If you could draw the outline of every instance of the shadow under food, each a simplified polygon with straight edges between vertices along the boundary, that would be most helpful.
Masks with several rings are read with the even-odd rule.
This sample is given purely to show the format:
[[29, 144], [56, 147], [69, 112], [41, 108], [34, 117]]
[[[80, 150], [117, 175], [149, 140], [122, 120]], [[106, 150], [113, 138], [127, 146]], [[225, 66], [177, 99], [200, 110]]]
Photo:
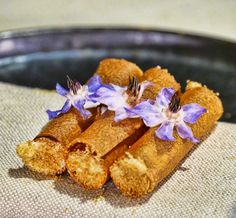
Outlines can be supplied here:
[[17, 179], [24, 178], [28, 178], [39, 181], [44, 180], [51, 180], [52, 178], [51, 176], [51, 178], [47, 176], [45, 176], [41, 174], [34, 172], [28, 169], [27, 167], [23, 166], [24, 167], [20, 167], [13, 169], [15, 168], [10, 168], [8, 171], [9, 178], [10, 177]]
[[[73, 181], [69, 176], [67, 172], [62, 174], [57, 177], [47, 177], [37, 173], [31, 171], [25, 167], [21, 167], [14, 169], [8, 169], [8, 175], [13, 178], [19, 179], [20, 178], [28, 178], [39, 181], [42, 180], [49, 180], [54, 179], [54, 189], [61, 194], [67, 195], [74, 198], [79, 198], [83, 202], [92, 200], [96, 203], [98, 200], [103, 199], [111, 205], [118, 208], [126, 208], [130, 207], [139, 206], [148, 202], [152, 195], [156, 193], [172, 176], [177, 170], [183, 171], [187, 171], [191, 169], [181, 166], [186, 159], [190, 157], [193, 152], [198, 148], [200, 144], [196, 144], [169, 175], [159, 183], [155, 189], [150, 193], [141, 198], [135, 199], [129, 198], [122, 195], [120, 191], [119, 191], [111, 180], [106, 183], [101, 189], [95, 190], [87, 190], [83, 188]], [[208, 138], [210, 134], [209, 134], [204, 137], [204, 140]], [[211, 132], [214, 132], [216, 125], [215, 125]]]
[[147, 195], [143, 198], [139, 199], [131, 199], [124, 196], [119, 191], [112, 182], [111, 180], [106, 183], [103, 187], [103, 188], [96, 190], [87, 190], [78, 185], [65, 174], [54, 181], [54, 189], [63, 194], [69, 195], [71, 197], [78, 198], [83, 202], [89, 201], [92, 200], [96, 203], [99, 200], [104, 200], [114, 207], [124, 208], [136, 206], [146, 203], [147, 203], [151, 195]]

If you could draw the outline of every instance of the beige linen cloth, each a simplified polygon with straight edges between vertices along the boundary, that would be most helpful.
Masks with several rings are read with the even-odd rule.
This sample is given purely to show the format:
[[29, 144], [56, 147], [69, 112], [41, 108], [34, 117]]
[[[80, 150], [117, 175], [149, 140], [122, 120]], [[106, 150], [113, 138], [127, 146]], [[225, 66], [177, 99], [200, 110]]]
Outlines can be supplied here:
[[81, 188], [70, 180], [66, 174], [54, 180], [47, 179], [40, 175], [33, 173], [24, 167], [21, 161], [16, 155], [15, 148], [17, 144], [33, 138], [47, 121], [46, 109], [56, 109], [61, 107], [64, 99], [52, 92], [20, 87], [3, 83], [0, 83], [0, 202], [0, 217], [110, 217], [222, 217], [236, 217], [236, 125], [222, 122], [220, 122], [214, 132], [190, 154], [179, 168], [151, 194], [142, 199], [136, 200], [131, 200], [123, 196], [110, 180], [103, 189], [94, 192], [90, 192]]

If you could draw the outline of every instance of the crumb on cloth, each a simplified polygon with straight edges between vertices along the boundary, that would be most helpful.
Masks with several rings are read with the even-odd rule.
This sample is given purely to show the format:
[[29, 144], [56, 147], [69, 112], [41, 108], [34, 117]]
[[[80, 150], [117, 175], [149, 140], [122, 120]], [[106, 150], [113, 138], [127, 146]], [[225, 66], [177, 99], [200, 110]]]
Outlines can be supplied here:
[[105, 195], [104, 197], [105, 193], [105, 189], [103, 188], [99, 194], [93, 198], [93, 201], [96, 205], [97, 202], [105, 200]]
[[181, 171], [186, 171], [190, 170], [190, 168], [181, 166], [177, 169]]

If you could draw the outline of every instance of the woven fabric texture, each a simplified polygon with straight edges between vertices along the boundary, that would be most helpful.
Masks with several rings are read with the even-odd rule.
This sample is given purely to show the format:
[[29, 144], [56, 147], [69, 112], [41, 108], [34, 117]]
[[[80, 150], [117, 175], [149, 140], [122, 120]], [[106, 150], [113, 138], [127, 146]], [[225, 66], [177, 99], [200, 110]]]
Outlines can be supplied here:
[[185, 160], [180, 167], [150, 194], [141, 199], [135, 200], [124, 197], [110, 180], [103, 189], [94, 192], [84, 190], [77, 185], [65, 174], [55, 179], [49, 179], [32, 172], [25, 168], [15, 152], [16, 145], [34, 137], [39, 132], [41, 128], [47, 121], [46, 109], [58, 109], [62, 104], [64, 99], [58, 96], [53, 92], [20, 87], [3, 83], [0, 83], [0, 177], [0, 217], [111, 217], [208, 217], [236, 217], [236, 125], [220, 122], [213, 132], [204, 142], [197, 146]]

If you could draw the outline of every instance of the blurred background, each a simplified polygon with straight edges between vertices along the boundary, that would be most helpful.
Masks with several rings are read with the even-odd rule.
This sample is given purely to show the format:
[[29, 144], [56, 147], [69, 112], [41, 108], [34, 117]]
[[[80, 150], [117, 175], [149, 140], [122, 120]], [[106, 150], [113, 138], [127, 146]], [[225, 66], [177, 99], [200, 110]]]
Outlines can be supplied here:
[[223, 120], [236, 123], [236, 0], [167, 0], [163, 1], [155, 0], [138, 1], [128, 0], [122, 0], [116, 1], [110, 0], [64, 0], [56, 1], [42, 0], [38, 1], [26, 0], [0, 0], [0, 81], [12, 83], [19, 85], [49, 89], [54, 89], [56, 81], [66, 86], [65, 74], [84, 83], [92, 75], [101, 60], [108, 57], [123, 58], [134, 62], [144, 70], [158, 65], [168, 69], [184, 87], [187, 79], [199, 81], [220, 93], [224, 103], [225, 109]]
[[215, 37], [225, 38], [231, 40], [236, 40], [236, 0], [167, 0], [163, 1], [159, 0], [147, 0], [143, 1], [125, 0], [73, 0], [58, 0], [60, 1], [46, 0], [35, 1], [29, 0], [0, 0], [1, 5], [0, 14], [0, 31], [21, 28], [37, 27], [74, 26], [124, 26], [129, 26], [141, 28], [154, 28], [194, 33], [208, 35]]

